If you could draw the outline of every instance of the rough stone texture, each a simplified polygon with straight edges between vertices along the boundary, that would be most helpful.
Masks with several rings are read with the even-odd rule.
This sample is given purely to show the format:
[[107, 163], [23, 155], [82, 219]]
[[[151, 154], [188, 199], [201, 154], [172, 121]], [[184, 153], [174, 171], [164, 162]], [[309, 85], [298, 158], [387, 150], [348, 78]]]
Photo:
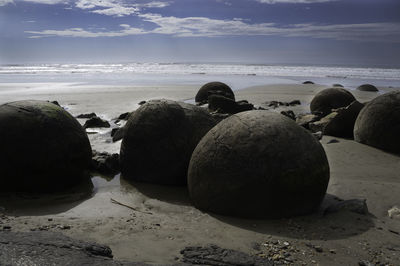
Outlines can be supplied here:
[[245, 217], [269, 217], [273, 218], [295, 216], [309, 213], [318, 208], [325, 194], [329, 179], [329, 165], [324, 151], [321, 145], [310, 133], [290, 119], [276, 113], [265, 111], [249, 111], [234, 115], [222, 121], [205, 135], [194, 151], [190, 162], [188, 174], [188, 183], [189, 193], [195, 206], [200, 209], [226, 215]]
[[400, 91], [395, 91], [393, 92], [387, 93], [377, 97], [368, 103], [360, 112], [355, 123], [354, 130], [354, 139], [358, 142], [366, 144], [392, 153], [400, 154]]
[[96, 116], [91, 118], [86, 121], [83, 127], [86, 128], [101, 128], [99, 127], [109, 128], [110, 126], [109, 122], [100, 118]]
[[325, 89], [316, 94], [311, 102], [310, 107], [312, 113], [320, 113], [324, 116], [331, 113], [332, 109], [335, 109], [347, 106], [357, 99], [348, 91], [342, 88], [334, 87], [336, 88], [331, 88]]
[[214, 245], [210, 245], [205, 247], [188, 247], [182, 250], [181, 253], [183, 257], [182, 261], [188, 263], [198, 265], [223, 266], [272, 266], [273, 263], [264, 258], [249, 255], [242, 252], [237, 251], [228, 249], [224, 249]]
[[331, 113], [317, 121], [309, 123], [309, 130], [314, 133], [317, 132], [321, 131], [323, 133], [325, 128], [338, 114], [337, 112], [333, 112]]
[[302, 114], [304, 115], [299, 115], [296, 119], [296, 123], [301, 126], [307, 129], [309, 129], [309, 124], [319, 120], [322, 117], [312, 114]]
[[357, 118], [364, 105], [357, 101], [353, 101], [348, 107], [342, 108], [336, 110], [337, 115], [325, 126], [323, 130], [323, 134], [333, 136], [347, 138], [353, 138], [354, 125]]
[[374, 85], [368, 84], [364, 84], [362, 85], [358, 87], [357, 86], [357, 90], [364, 91], [374, 92], [378, 92], [379, 91]]
[[120, 155], [121, 159], [121, 171], [124, 178], [131, 180], [170, 185], [183, 185], [187, 183], [187, 170], [191, 155], [198, 142], [216, 123], [214, 119], [206, 109], [189, 104], [166, 100], [156, 100], [148, 102], [135, 111], [130, 117], [125, 127], [125, 134], [122, 142]]
[[101, 266], [128, 265], [148, 265], [143, 263], [125, 263], [112, 260], [112, 252], [109, 247], [102, 245], [75, 240], [58, 233], [44, 232], [0, 232], [0, 265], [40, 265], [44, 266], [57, 265], [69, 265], [73, 266], [80, 265], [97, 265]]
[[291, 110], [286, 110], [288, 111], [281, 111], [281, 114], [286, 116], [295, 121], [296, 121], [296, 117], [295, 113]]
[[233, 92], [231, 88], [227, 85], [225, 83], [219, 82], [211, 82], [202, 86], [199, 90], [195, 97], [195, 102], [198, 103], [207, 103], [208, 101], [208, 97], [213, 94], [215, 94], [222, 95], [231, 99], [235, 101], [235, 97]]
[[0, 178], [0, 191], [17, 191], [50, 192], [64, 189], [77, 184], [88, 178], [87, 171], [90, 167], [92, 153], [88, 138], [83, 128], [76, 119], [62, 108], [54, 104], [42, 101], [20, 101], [0, 105], [0, 151], [0, 168], [2, 172]]
[[92, 164], [92, 170], [104, 175], [114, 175], [120, 172], [119, 154], [115, 153], [116, 154], [112, 154], [105, 152], [101, 152], [93, 151]]

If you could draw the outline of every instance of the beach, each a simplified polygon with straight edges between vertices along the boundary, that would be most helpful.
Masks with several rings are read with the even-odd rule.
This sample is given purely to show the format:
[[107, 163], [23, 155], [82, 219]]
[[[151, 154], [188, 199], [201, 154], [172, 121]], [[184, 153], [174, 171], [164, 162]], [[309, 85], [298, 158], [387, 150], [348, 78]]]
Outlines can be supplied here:
[[[289, 219], [267, 220], [240, 219], [203, 212], [192, 207], [186, 187], [173, 187], [136, 183], [129, 183], [118, 175], [110, 180], [97, 175], [92, 178], [93, 190], [76, 190], [57, 195], [39, 196], [6, 195], [0, 199], [5, 215], [0, 218], [1, 226], [9, 226], [11, 231], [54, 231], [79, 240], [92, 241], [109, 246], [113, 250], [114, 260], [155, 264], [170, 264], [178, 262], [181, 258], [180, 251], [189, 246], [203, 246], [211, 244], [261, 257], [272, 257], [276, 263], [285, 261], [294, 265], [370, 265], [359, 263], [366, 262], [381, 265], [398, 265], [400, 261], [400, 219], [388, 217], [388, 210], [400, 204], [399, 156], [346, 139], [323, 135], [321, 142], [327, 155], [330, 167], [330, 179], [326, 197], [318, 213]], [[123, 113], [133, 111], [139, 107], [139, 102], [162, 98], [192, 103], [195, 95], [202, 84], [132, 85], [107, 85], [57, 82], [33, 83], [0, 83], [0, 103], [25, 99], [56, 101], [74, 116], [94, 112], [100, 117], [109, 121]], [[306, 85], [293, 81], [289, 83], [249, 86], [235, 90], [236, 100], [246, 100], [258, 107], [266, 107], [266, 102], [300, 100], [301, 105], [293, 107], [281, 107], [271, 110], [277, 112], [287, 109], [293, 110], [296, 114], [309, 113], [309, 105], [314, 95], [332, 84], [316, 84]], [[120, 141], [112, 142], [110, 129], [88, 129], [92, 149], [102, 152], [119, 153]], [[369, 214], [362, 214], [344, 210], [324, 215], [323, 208], [339, 199], [343, 200], [366, 199]], [[350, 90], [359, 102], [367, 102], [379, 95], [397, 89], [386, 86], [379, 86], [379, 93]], [[85, 119], [79, 119], [80, 124], [84, 124]], [[291, 260], [284, 260], [285, 256]]]

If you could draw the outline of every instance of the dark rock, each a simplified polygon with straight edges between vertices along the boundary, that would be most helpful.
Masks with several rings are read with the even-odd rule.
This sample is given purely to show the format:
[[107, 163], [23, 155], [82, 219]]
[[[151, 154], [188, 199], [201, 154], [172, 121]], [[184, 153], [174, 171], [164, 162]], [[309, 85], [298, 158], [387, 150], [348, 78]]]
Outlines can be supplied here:
[[313, 114], [302, 114], [304, 115], [299, 115], [296, 119], [296, 123], [301, 126], [307, 129], [309, 129], [309, 124], [319, 120], [321, 117], [317, 115]]
[[301, 104], [300, 100], [294, 100], [288, 103], [290, 104], [288, 105], [292, 106], [297, 105], [301, 105]]
[[234, 115], [222, 121], [205, 135], [193, 152], [188, 171], [188, 185], [190, 197], [197, 208], [225, 215], [244, 217], [288, 217], [310, 213], [317, 209], [325, 195], [329, 179], [329, 165], [324, 151], [320, 143], [307, 131], [288, 118], [274, 112], [262, 111], [249, 111]]
[[139, 263], [126, 263], [112, 260], [113, 255], [111, 249], [107, 246], [72, 239], [59, 233], [47, 232], [0, 232], [0, 265], [41, 265], [45, 266], [56, 265], [83, 265], [114, 266], [121, 265], [146, 265]]
[[334, 84], [331, 86], [335, 87], [339, 87], [343, 88], [344, 86], [340, 84]]
[[92, 160], [92, 170], [101, 174], [106, 175], [114, 175], [118, 173], [119, 173], [120, 169], [119, 154], [115, 153], [116, 154], [112, 154], [105, 152], [101, 152], [93, 151]]
[[142, 105], [146, 103], [146, 101], [142, 100], [144, 101], [140, 101], [138, 104], [138, 105]]
[[215, 245], [211, 245], [204, 247], [187, 247], [180, 252], [183, 256], [182, 261], [188, 263], [197, 265], [224, 266], [269, 266], [274, 264], [265, 258], [261, 258], [257, 256], [252, 256], [242, 252], [228, 249], [221, 248]]
[[366, 260], [362, 260], [358, 262], [358, 265], [361, 266], [374, 266], [377, 264], [373, 263], [372, 263]]
[[343, 210], [345, 210], [365, 215], [369, 213], [368, 208], [366, 203], [366, 199], [352, 199], [350, 200], [346, 200], [338, 202], [339, 203], [334, 203], [326, 208], [324, 211], [324, 215], [331, 213], [334, 213]]
[[325, 126], [323, 130], [323, 134], [333, 136], [353, 139], [354, 124], [360, 112], [364, 106], [363, 104], [357, 101], [354, 101], [348, 106], [344, 108], [340, 108], [335, 110], [336, 116]]
[[152, 183], [174, 185], [183, 185], [187, 183], [186, 176], [191, 154], [199, 141], [216, 123], [216, 122], [206, 109], [189, 104], [166, 100], [154, 100], [148, 102], [135, 111], [130, 117], [125, 127], [125, 134], [121, 146], [121, 164], [123, 177], [129, 180], [141, 181]]
[[317, 132], [321, 131], [323, 134], [325, 128], [338, 114], [337, 112], [333, 112], [331, 113], [317, 121], [308, 124], [310, 132]]
[[322, 139], [323, 135], [321, 131], [317, 131], [319, 132], [312, 133], [312, 134], [318, 141]]
[[125, 127], [120, 127], [122, 128], [116, 128], [112, 129], [111, 135], [112, 137], [112, 141], [115, 142], [120, 140], [123, 139], [125, 132]]
[[[121, 120], [128, 120], [130, 115], [131, 115], [131, 112], [124, 112], [126, 113], [121, 113], [123, 114], [119, 115], [118, 119]], [[145, 103], [144, 101], [143, 105]], [[139, 104], [140, 106], [140, 103]]]
[[91, 161], [91, 147], [86, 133], [77, 120], [65, 110], [58, 106], [49, 102], [33, 101], [21, 101], [4, 104], [0, 106], [0, 137], [1, 141], [0, 148], [0, 167], [1, 171], [0, 180], [0, 191], [50, 192], [64, 189], [76, 185], [89, 178], [88, 173]]
[[357, 86], [357, 90], [364, 91], [374, 92], [378, 92], [379, 91], [374, 85], [368, 84], [364, 84], [362, 85], [358, 87]]
[[208, 107], [211, 112], [216, 111], [219, 113], [222, 113], [233, 114], [245, 111], [252, 110], [254, 106], [246, 101], [242, 101], [236, 102], [233, 100], [224, 96], [218, 95], [210, 95], [208, 99], [209, 102]]
[[335, 109], [348, 106], [354, 101], [356, 100], [352, 94], [348, 91], [342, 88], [329, 88], [323, 90], [316, 94], [311, 102], [310, 107], [312, 113], [320, 112], [324, 116], [325, 116], [332, 112], [332, 109]]
[[293, 120], [295, 121], [296, 120], [296, 116], [292, 110], [288, 110], [286, 111], [281, 111], [281, 114], [288, 117]]
[[316, 84], [314, 82], [310, 81], [306, 81], [301, 84]]
[[354, 139], [359, 142], [393, 153], [400, 154], [400, 108], [400, 91], [395, 91], [393, 92], [387, 93], [377, 97], [368, 103], [360, 112], [355, 123], [354, 130]]
[[50, 101], [50, 103], [54, 104], [60, 107], [61, 107], [59, 103], [57, 102], [59, 101]]
[[96, 114], [92, 112], [92, 113], [85, 114], [81, 114], [76, 117], [78, 118], [85, 119], [94, 118], [92, 117], [97, 117], [97, 116]]
[[96, 116], [91, 118], [86, 121], [83, 127], [86, 128], [98, 128], [102, 127], [105, 128], [109, 128], [110, 126], [109, 122], [100, 118]]
[[198, 92], [195, 97], [195, 102], [198, 103], [207, 103], [208, 101], [208, 97], [213, 94], [221, 95], [221, 92], [223, 92], [223, 96], [224, 96], [233, 100], [235, 100], [235, 97], [233, 92], [231, 88], [227, 85], [221, 82], [211, 82], [202, 86]]

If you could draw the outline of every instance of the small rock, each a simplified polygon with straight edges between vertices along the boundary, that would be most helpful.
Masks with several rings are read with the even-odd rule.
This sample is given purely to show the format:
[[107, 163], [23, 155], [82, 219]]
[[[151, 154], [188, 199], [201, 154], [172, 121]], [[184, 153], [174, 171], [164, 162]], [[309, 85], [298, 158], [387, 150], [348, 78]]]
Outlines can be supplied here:
[[310, 81], [306, 81], [301, 84], [316, 84], [314, 82]]
[[294, 105], [301, 105], [301, 104], [300, 100], [294, 100], [290, 102], [289, 101], [289, 105], [293, 106]]
[[52, 103], [60, 107], [61, 107], [59, 103], [57, 102], [59, 101], [49, 101]]
[[142, 100], [144, 101], [140, 101], [138, 104], [138, 105], [142, 105], [146, 103], [146, 101]]
[[92, 153], [92, 169], [97, 172], [104, 175], [112, 175], [116, 174], [120, 171], [119, 154], [112, 154], [105, 152], [101, 152], [101, 153], [94, 150]]
[[302, 126], [307, 129], [309, 129], [309, 124], [319, 120], [320, 118], [320, 116], [313, 114], [302, 114], [304, 115], [299, 115], [296, 119], [296, 123], [301, 126]]
[[3, 226], [3, 230], [11, 230], [12, 227], [8, 225], [4, 225], [6, 226]]
[[388, 210], [388, 214], [389, 218], [394, 219], [400, 219], [400, 208], [396, 206], [392, 207], [392, 208]]
[[359, 261], [358, 264], [360, 266], [372, 266], [376, 265], [366, 260], [361, 260], [363, 261]]
[[288, 110], [286, 111], [281, 111], [281, 114], [288, 117], [293, 120], [296, 120], [296, 117], [293, 111], [292, 110]]
[[109, 122], [100, 118], [96, 116], [91, 118], [86, 121], [83, 127], [86, 128], [98, 128], [102, 127], [105, 128], [109, 128], [110, 126]]
[[[127, 112], [120, 114], [118, 118], [120, 120], [128, 120], [130, 115], [131, 115], [131, 112]], [[141, 105], [140, 102], [139, 105]], [[143, 105], [145, 102], [144, 100], [144, 102]]]
[[82, 114], [78, 115], [77, 118], [88, 119], [95, 117], [97, 117], [97, 116], [96, 114], [92, 112], [93, 113]]
[[316, 132], [311, 134], [318, 140], [321, 140], [323, 136], [322, 132], [320, 131]]
[[319, 252], [319, 253], [323, 252], [323, 250], [321, 246], [314, 246], [315, 251]]

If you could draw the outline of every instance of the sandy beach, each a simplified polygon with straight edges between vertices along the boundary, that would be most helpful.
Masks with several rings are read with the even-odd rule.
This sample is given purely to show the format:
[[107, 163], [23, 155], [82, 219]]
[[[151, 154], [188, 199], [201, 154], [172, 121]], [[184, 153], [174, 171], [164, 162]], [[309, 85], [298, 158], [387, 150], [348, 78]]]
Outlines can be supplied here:
[[[186, 187], [171, 187], [134, 183], [129, 183], [117, 175], [112, 180], [97, 176], [93, 177], [94, 190], [79, 190], [43, 197], [35, 195], [3, 195], [0, 199], [0, 206], [5, 215], [0, 215], [0, 228], [10, 227], [10, 231], [56, 231], [76, 239], [95, 242], [110, 246], [116, 260], [161, 264], [177, 263], [181, 256], [179, 251], [188, 246], [203, 246], [212, 244], [262, 257], [274, 257], [277, 263], [285, 256], [289, 256], [293, 265], [400, 265], [400, 218], [390, 218], [387, 211], [395, 206], [400, 206], [400, 160], [398, 156], [346, 139], [323, 135], [321, 142], [326, 152], [330, 167], [330, 180], [326, 197], [319, 212], [312, 215], [278, 220], [255, 220], [232, 218], [199, 211], [191, 205]], [[122, 113], [137, 110], [139, 101], [163, 98], [191, 102], [201, 84], [188, 86], [184, 85], [152, 86], [106, 86], [64, 83], [0, 83], [0, 103], [24, 99], [55, 100], [74, 116], [84, 113], [94, 112], [103, 119], [110, 120]], [[330, 85], [279, 84], [250, 87], [235, 91], [236, 100], [247, 100], [258, 107], [271, 100], [283, 101], [300, 100], [301, 105], [294, 107], [284, 107], [292, 110], [297, 114], [309, 112], [309, 105], [314, 95]], [[369, 214], [360, 214], [345, 210], [324, 215], [323, 209], [338, 198], [343, 200], [356, 199], [366, 199]], [[92, 130], [89, 136], [93, 150], [118, 153], [121, 141], [112, 143], [110, 129]], [[379, 93], [350, 90], [359, 102], [366, 102], [385, 92], [396, 90], [392, 88], [380, 88]], [[276, 248], [275, 254], [267, 253]], [[373, 264], [359, 264], [367, 261]], [[275, 111], [285, 110], [279, 107]]]

